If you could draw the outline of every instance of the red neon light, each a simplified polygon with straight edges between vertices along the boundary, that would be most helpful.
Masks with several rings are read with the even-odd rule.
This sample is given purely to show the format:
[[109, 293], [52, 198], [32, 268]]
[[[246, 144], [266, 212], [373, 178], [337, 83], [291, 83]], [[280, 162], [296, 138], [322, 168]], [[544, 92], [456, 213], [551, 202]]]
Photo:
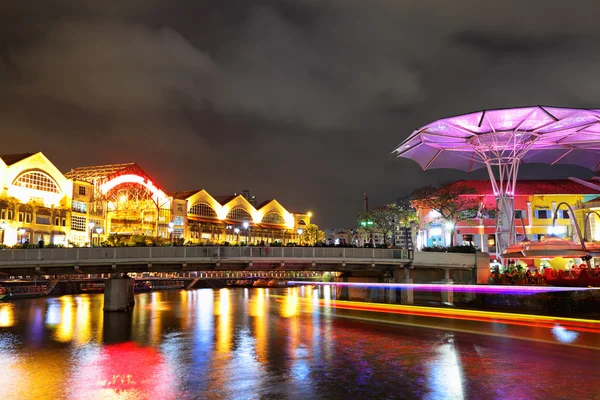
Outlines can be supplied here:
[[103, 194], [107, 193], [112, 189], [117, 186], [124, 183], [136, 183], [141, 185], [145, 187], [152, 193], [154, 197], [163, 198], [167, 197], [164, 192], [156, 187], [150, 180], [138, 175], [132, 174], [122, 175], [111, 180], [101, 185], [100, 189]]

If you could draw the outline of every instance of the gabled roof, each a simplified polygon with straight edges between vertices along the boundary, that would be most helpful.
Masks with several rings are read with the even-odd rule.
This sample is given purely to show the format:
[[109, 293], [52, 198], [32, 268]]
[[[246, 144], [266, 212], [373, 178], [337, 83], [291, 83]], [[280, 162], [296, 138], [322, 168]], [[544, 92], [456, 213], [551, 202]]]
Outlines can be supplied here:
[[[516, 186], [515, 195], [553, 195], [592, 194], [600, 194], [600, 191], [569, 180], [518, 180]], [[475, 195], [493, 195], [492, 183], [488, 180], [461, 180], [450, 184], [450, 186], [465, 187], [472, 188]]]
[[7, 166], [9, 166], [32, 156], [37, 153], [20, 153], [16, 154], [10, 154], [0, 155], [0, 157]]
[[254, 208], [256, 208], [256, 210], [258, 210], [264, 207], [273, 201], [275, 199], [269, 199], [271, 200], [267, 200], [262, 202]]
[[127, 170], [131, 170], [133, 172], [141, 173], [145, 174], [141, 168], [135, 163], [124, 163], [120, 164], [114, 164], [94, 166], [78, 167], [64, 174], [69, 179], [86, 181], [94, 183], [99, 180], [106, 179], [119, 174]]
[[185, 200], [191, 197], [202, 190], [203, 189], [198, 189], [200, 190], [192, 190], [182, 191], [170, 193], [168, 195], [174, 198], [174, 199]]
[[216, 196], [212, 196], [219, 204], [224, 205], [239, 196], [241, 196], [241, 194], [232, 194], [234, 195]]

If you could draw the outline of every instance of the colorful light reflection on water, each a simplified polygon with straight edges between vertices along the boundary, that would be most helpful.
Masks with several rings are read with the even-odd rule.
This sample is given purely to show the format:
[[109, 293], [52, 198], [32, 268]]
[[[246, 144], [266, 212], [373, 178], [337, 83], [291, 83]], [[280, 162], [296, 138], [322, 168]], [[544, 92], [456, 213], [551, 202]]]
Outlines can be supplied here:
[[[271, 398], [333, 399], [388, 398], [418, 399], [487, 398], [596, 398], [600, 396], [600, 378], [594, 372], [599, 365], [600, 335], [583, 328], [595, 329], [595, 325], [581, 320], [527, 320], [520, 316], [513, 316], [468, 314], [472, 319], [461, 319], [443, 309], [410, 309], [414, 313], [390, 312], [404, 308], [394, 305], [339, 301], [330, 285], [315, 288], [194, 290], [139, 294], [132, 314], [103, 314], [103, 295], [83, 295], [0, 303], [0, 357], [3, 361], [0, 386], [3, 399], [113, 399], [186, 399], [209, 398], [236, 399]], [[568, 373], [569, 379], [563, 382], [555, 379]]]

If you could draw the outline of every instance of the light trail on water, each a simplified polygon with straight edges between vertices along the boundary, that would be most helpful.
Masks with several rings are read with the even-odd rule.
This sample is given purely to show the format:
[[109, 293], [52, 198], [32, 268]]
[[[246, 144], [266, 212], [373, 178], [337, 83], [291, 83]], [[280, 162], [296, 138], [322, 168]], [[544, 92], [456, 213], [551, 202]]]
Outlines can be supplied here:
[[456, 292], [467, 292], [483, 294], [522, 294], [527, 295], [539, 293], [580, 291], [593, 291], [600, 290], [600, 288], [582, 287], [573, 288], [569, 287], [541, 286], [517, 286], [495, 285], [476, 285], [454, 284], [422, 284], [416, 283], [412, 284], [404, 283], [374, 283], [352, 282], [321, 282], [299, 281], [289, 281], [288, 285], [305, 285], [336, 286], [342, 286], [366, 288], [393, 289], [411, 289], [419, 291], [438, 291], [442, 290], [446, 291], [450, 289]]

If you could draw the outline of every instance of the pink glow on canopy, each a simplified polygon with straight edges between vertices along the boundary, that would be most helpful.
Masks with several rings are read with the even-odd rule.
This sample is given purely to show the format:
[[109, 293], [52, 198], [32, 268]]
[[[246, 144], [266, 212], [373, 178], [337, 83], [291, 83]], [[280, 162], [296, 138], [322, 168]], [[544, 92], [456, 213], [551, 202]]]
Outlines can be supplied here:
[[561, 163], [578, 165], [594, 170], [598, 167], [598, 152], [600, 148], [600, 110], [593, 110], [535, 106], [511, 109], [487, 110], [441, 119], [414, 131], [407, 139], [393, 151], [399, 156], [416, 160], [424, 169], [449, 168], [470, 171], [484, 167], [486, 160], [502, 157], [516, 158], [525, 163], [544, 163], [548, 164]]
[[150, 180], [138, 175], [130, 174], [119, 176], [101, 185], [100, 189], [103, 194], [107, 193], [112, 189], [117, 186], [126, 183], [134, 183], [139, 184], [147, 188], [151, 192], [154, 197], [163, 198], [167, 197], [164, 192], [157, 188]]

